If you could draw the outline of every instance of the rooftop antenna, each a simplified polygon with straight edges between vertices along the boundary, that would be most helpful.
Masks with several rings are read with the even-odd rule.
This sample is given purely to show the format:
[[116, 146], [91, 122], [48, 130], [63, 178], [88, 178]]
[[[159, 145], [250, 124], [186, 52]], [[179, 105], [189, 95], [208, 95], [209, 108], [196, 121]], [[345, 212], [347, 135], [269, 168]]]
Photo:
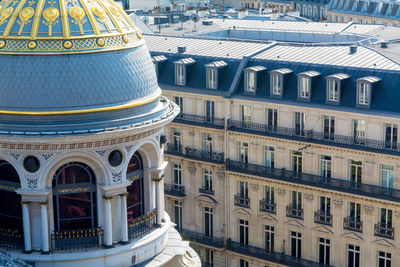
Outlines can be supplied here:
[[192, 18], [192, 20], [194, 23], [194, 27], [192, 31], [193, 32], [197, 32], [197, 23], [199, 20], [199, 15], [197, 14], [193, 14], [191, 20]]

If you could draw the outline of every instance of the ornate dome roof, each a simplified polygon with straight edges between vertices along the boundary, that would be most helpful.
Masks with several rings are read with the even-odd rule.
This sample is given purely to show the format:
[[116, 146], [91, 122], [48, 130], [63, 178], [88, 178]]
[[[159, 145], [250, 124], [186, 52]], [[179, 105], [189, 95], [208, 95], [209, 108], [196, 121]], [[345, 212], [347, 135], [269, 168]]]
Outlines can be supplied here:
[[112, 0], [2, 0], [0, 4], [0, 53], [37, 53], [41, 54], [56, 53], [65, 53], [88, 52], [126, 48], [138, 46], [142, 43], [142, 35], [127, 14]]
[[140, 32], [125, 12], [112, 0], [1, 0], [0, 5], [0, 71], [1, 75], [0, 94], [0, 134], [53, 134], [95, 132], [134, 125], [157, 118], [169, 110], [169, 102], [162, 99], [151, 57]]

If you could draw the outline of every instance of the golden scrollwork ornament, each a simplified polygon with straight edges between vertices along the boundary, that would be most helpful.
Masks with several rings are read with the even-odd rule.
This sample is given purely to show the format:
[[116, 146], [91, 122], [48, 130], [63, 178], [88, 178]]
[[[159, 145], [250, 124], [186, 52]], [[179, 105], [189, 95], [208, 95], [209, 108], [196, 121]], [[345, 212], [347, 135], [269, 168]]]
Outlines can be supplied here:
[[14, 8], [12, 7], [8, 7], [8, 8], [4, 10], [1, 14], [0, 19], [0, 25], [1, 25], [7, 22], [7, 19], [13, 14], [14, 10]]

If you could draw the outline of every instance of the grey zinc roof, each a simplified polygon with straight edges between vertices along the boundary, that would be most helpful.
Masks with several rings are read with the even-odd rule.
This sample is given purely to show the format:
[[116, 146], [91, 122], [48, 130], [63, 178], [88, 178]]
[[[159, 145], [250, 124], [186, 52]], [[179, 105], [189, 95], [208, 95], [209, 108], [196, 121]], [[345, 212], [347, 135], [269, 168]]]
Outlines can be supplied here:
[[315, 77], [320, 75], [320, 73], [316, 71], [308, 71], [300, 73], [297, 75], [301, 75], [311, 77], [309, 78]]
[[246, 56], [248, 56], [269, 46], [269, 44], [257, 43], [212, 40], [189, 38], [170, 37], [151, 35], [146, 35], [145, 38], [148, 47], [150, 51], [157, 51], [163, 53], [178, 53], [177, 46], [186, 46], [186, 51], [181, 54], [186, 55], [207, 56], [212, 57], [227, 58], [240, 59]]
[[346, 74], [342, 73], [337, 73], [339, 74], [335, 74], [327, 76], [327, 78], [332, 78], [340, 80], [344, 80], [349, 78], [350, 76]]
[[187, 65], [194, 64], [196, 61], [193, 59], [189, 57], [190, 58], [184, 58], [174, 61], [174, 64], [180, 64]]
[[372, 76], [366, 76], [368, 77], [363, 77], [356, 80], [371, 82], [369, 83], [372, 83], [377, 82], [381, 80], [380, 78]]
[[288, 74], [293, 72], [293, 71], [287, 68], [279, 68], [281, 69], [277, 69], [270, 71], [273, 72], [274, 72], [282, 74]]
[[293, 62], [326, 65], [333, 65], [345, 67], [349, 67], [373, 69], [379, 69], [400, 71], [400, 65], [397, 63], [377, 52], [371, 49], [359, 46], [356, 53], [349, 53], [349, 47], [345, 46], [298, 46], [276, 45], [254, 56], [255, 59], [273, 60], [278, 61]]
[[207, 67], [212, 67], [219, 68], [226, 67], [228, 64], [224, 61], [220, 60], [222, 61], [214, 61], [210, 63], [204, 65]]
[[246, 70], [250, 70], [256, 72], [262, 71], [266, 70], [266, 68], [262, 66], [254, 66], [246, 68]]

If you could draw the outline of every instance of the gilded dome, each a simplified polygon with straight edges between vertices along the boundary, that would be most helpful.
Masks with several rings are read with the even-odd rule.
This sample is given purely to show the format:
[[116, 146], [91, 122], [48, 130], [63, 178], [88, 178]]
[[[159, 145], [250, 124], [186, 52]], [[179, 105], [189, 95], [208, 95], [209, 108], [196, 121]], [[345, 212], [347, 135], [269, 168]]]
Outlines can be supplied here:
[[26, 53], [33, 54], [91, 52], [97, 51], [121, 49], [138, 46], [143, 42], [141, 33], [121, 7], [112, 0], [2, 0], [0, 4], [0, 53], [5, 54]]
[[0, 4], [0, 71], [1, 75], [0, 94], [0, 134], [27, 134], [31, 135], [83, 133], [104, 131], [134, 125], [140, 125], [144, 122], [154, 120], [169, 110], [169, 102], [162, 98], [152, 60], [141, 34], [129, 17], [113, 0], [3, 0]]

